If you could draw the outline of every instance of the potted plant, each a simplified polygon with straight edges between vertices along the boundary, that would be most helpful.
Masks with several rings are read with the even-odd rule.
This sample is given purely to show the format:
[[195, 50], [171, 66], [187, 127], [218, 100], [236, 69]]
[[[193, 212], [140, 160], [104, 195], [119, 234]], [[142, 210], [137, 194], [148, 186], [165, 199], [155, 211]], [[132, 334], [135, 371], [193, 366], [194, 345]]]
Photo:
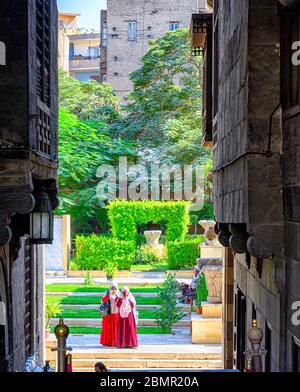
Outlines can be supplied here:
[[196, 286], [195, 291], [195, 303], [196, 313], [198, 314], [202, 314], [202, 288], [201, 281], [199, 280]]
[[201, 272], [195, 288], [195, 300], [194, 300], [196, 308], [196, 313], [198, 314], [202, 314], [202, 301], [206, 301], [207, 300], [207, 296], [208, 294], [206, 285], [205, 281], [205, 277], [203, 273]]
[[46, 324], [45, 335], [45, 339], [49, 339], [50, 335], [50, 325], [52, 318], [55, 318], [61, 311], [61, 305], [59, 301], [55, 298], [47, 297], [46, 302], [46, 312], [45, 310], [46, 316]]

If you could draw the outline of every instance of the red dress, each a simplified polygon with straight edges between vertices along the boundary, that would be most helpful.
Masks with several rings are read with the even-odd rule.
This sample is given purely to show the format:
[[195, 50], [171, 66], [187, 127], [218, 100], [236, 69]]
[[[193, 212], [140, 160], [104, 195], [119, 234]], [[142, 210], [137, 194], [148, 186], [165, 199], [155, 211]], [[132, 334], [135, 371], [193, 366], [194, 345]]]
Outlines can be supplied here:
[[[133, 311], [134, 311], [134, 302], [130, 301], [132, 311], [128, 315], [125, 319], [119, 316], [119, 322], [117, 334], [117, 348], [127, 348], [138, 347], [138, 342], [136, 326], [136, 322]], [[123, 299], [118, 299], [117, 305], [120, 310], [122, 303]]]
[[[103, 318], [102, 323], [102, 332], [100, 336], [100, 344], [112, 347], [115, 347], [117, 342], [117, 333], [119, 318], [119, 314], [117, 313], [111, 313], [111, 314]], [[102, 298], [102, 302], [106, 302], [111, 298], [108, 294]]]

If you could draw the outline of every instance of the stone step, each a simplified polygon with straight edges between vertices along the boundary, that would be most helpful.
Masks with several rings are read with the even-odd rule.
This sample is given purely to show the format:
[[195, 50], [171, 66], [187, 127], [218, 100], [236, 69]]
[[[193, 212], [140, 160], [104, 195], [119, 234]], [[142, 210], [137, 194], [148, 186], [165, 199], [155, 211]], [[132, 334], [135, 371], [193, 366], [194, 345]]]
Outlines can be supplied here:
[[[87, 309], [98, 310], [100, 305], [100, 303], [96, 305], [75, 305], [65, 304], [60, 307], [64, 310], [67, 309], [79, 310], [80, 309]], [[160, 305], [137, 305], [137, 310], [155, 310], [160, 308], [162, 306]], [[180, 304], [176, 305], [184, 312], [189, 312], [190, 310], [190, 305]]]
[[81, 350], [73, 350], [72, 353], [73, 360], [82, 360], [80, 359], [98, 361], [122, 359], [129, 360], [196, 360], [222, 360], [222, 354], [219, 352], [165, 352], [145, 352], [138, 350], [126, 350], [126, 352], [121, 350], [110, 351], [100, 350], [89, 351]]
[[[118, 281], [120, 279], [125, 281], [121, 284], [126, 284], [125, 279], [130, 279], [130, 283], [132, 284], [132, 280], [136, 279], [139, 280], [157, 279], [162, 281], [166, 279], [166, 272], [154, 271], [147, 272], [141, 271], [118, 271], [117, 275], [114, 280]], [[53, 280], [58, 279], [66, 281], [66, 283], [76, 280], [77, 281], [83, 282], [86, 276], [87, 271], [47, 271], [45, 276], [49, 279]], [[190, 268], [190, 270], [176, 270], [166, 271], [176, 275], [176, 279], [184, 279], [193, 277], [193, 272]], [[91, 271], [90, 274], [94, 279], [100, 279], [106, 282], [106, 276], [105, 272], [101, 271]], [[148, 282], [141, 282], [141, 285], [145, 286]]]
[[[46, 295], [51, 296], [57, 296], [66, 297], [70, 296], [79, 297], [87, 297], [85, 296], [92, 297], [97, 297], [101, 298], [103, 297], [105, 293], [97, 292], [89, 292], [91, 293], [83, 292], [56, 292], [50, 293], [52, 292], [47, 292]], [[133, 293], [134, 297], [147, 297], [151, 298], [159, 296], [158, 295], [158, 293]], [[179, 292], [177, 295], [177, 298], [181, 297], [181, 295]]]
[[[66, 325], [71, 326], [97, 327], [101, 327], [102, 323], [102, 319], [98, 319], [90, 318], [91, 319], [83, 318], [65, 318], [64, 321]], [[139, 319], [138, 322], [138, 326], [157, 326], [155, 319]], [[176, 323], [175, 326], [180, 327], [186, 327], [190, 325], [190, 319], [186, 318], [185, 318]], [[58, 317], [57, 319], [52, 319], [50, 325], [54, 326], [58, 325], [59, 321]]]
[[[161, 373], [168, 373], [170, 372], [177, 373], [179, 370], [178, 368], [149, 368], [145, 369], [139, 368], [123, 368], [119, 369], [114, 369], [110, 370], [114, 373], [122, 372], [134, 373], [132, 372], [139, 373], [150, 372]], [[221, 368], [211, 368], [207, 369], [205, 368], [198, 369], [200, 368], [180, 368], [180, 373], [181, 372], [191, 373], [208, 372], [235, 372], [235, 370], [224, 370], [222, 366]], [[93, 373], [95, 369], [91, 368], [77, 368], [72, 370], [75, 373]]]
[[[152, 359], [154, 360], [116, 359], [109, 359], [104, 361], [107, 368], [112, 369], [130, 368], [135, 369], [139, 368], [142, 369], [179, 369], [183, 368], [188, 369], [194, 368], [195, 369], [221, 369], [223, 366], [222, 360], [193, 360], [189, 359], [183, 360], [168, 360], [170, 359], [163, 360], [159, 359], [159, 360]], [[89, 371], [94, 372], [94, 366], [97, 361], [90, 359], [82, 359], [78, 360], [74, 359], [73, 362], [73, 371]]]

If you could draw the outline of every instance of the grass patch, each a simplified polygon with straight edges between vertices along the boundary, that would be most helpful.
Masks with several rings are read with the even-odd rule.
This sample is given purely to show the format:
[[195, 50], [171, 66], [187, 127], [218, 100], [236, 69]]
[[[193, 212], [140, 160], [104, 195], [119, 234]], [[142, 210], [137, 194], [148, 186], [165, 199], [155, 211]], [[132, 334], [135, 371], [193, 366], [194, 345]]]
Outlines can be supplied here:
[[[62, 297], [54, 296], [47, 296], [53, 298], [54, 298], [59, 301], [62, 305], [100, 305], [101, 301], [101, 298], [93, 296], [65, 296], [67, 297], [60, 296]], [[137, 296], [136, 301], [138, 305], [159, 305], [161, 302], [159, 298], [160, 297], [138, 297]]]
[[[86, 327], [72, 326], [70, 327], [69, 327], [71, 335], [72, 334], [98, 334], [102, 333], [100, 328]], [[137, 327], [137, 333], [140, 334], [166, 334], [158, 327]], [[51, 327], [51, 332], [53, 333], [55, 327]]]
[[[98, 285], [89, 286], [70, 284], [50, 284], [46, 285], [46, 292], [50, 293], [59, 292], [81, 292], [85, 293], [87, 292], [91, 292], [95, 293], [96, 292], [103, 293], [107, 290], [108, 286], [96, 286]], [[140, 287], [135, 286], [131, 287], [131, 292], [134, 293], [156, 293], [159, 291], [159, 287], [155, 286], [151, 286], [141, 287]]]
[[153, 264], [140, 264], [132, 265], [131, 267], [131, 271], [135, 271], [150, 272], [156, 271], [160, 272], [164, 272], [168, 270], [168, 264], [166, 263], [158, 263], [158, 264], [151, 265]]
[[[66, 309], [61, 312], [61, 314], [57, 315], [57, 318], [62, 317], [65, 319], [72, 318], [86, 319], [97, 318], [101, 318], [101, 313], [96, 309]], [[148, 310], [141, 310], [137, 313], [139, 313], [139, 318], [142, 319], [156, 319], [156, 311]]]

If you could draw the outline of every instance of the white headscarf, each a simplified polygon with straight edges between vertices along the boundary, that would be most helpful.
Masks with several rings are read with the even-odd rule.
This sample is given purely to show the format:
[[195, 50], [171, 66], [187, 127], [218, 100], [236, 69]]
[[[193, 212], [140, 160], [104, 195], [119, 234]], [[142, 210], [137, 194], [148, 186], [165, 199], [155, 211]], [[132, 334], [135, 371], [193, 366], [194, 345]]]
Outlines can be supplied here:
[[[124, 287], [123, 287], [122, 291], [126, 291], [128, 294], [128, 296], [124, 298], [122, 298], [122, 304], [120, 308], [120, 317], [123, 318], [127, 318], [132, 310], [133, 312], [135, 318], [135, 313], [136, 301], [132, 294], [131, 295], [130, 289], [126, 286]], [[133, 309], [131, 308], [131, 304], [130, 301], [134, 304]]]

